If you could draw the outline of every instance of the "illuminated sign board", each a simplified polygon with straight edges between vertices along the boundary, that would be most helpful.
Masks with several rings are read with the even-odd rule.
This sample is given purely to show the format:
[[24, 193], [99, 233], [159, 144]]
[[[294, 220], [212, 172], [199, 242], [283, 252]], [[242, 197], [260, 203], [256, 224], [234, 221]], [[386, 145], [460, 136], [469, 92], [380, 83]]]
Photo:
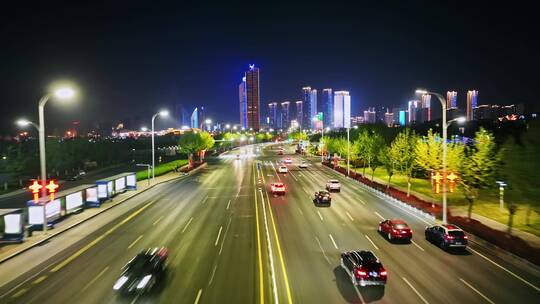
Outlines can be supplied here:
[[125, 190], [126, 186], [126, 180], [123, 176], [122, 178], [116, 179], [115, 182], [115, 193], [117, 193]]
[[[86, 202], [88, 202], [95, 203], [99, 201], [98, 196], [98, 187], [95, 187], [91, 188], [85, 189], [86, 193]], [[105, 192], [106, 194], [106, 191]]]
[[137, 188], [136, 187], [136, 175], [134, 174], [132, 175], [128, 175], [126, 178], [127, 187], [133, 189]]
[[23, 231], [22, 226], [23, 228], [22, 221], [22, 214], [8, 214], [3, 217], [4, 219], [4, 234], [21, 234]]
[[[29, 224], [33, 225], [38, 224], [43, 224], [43, 206], [28, 206], [28, 220]], [[55, 200], [47, 203], [46, 208], [47, 220], [50, 221], [56, 219], [60, 216], [61, 208], [61, 203], [59, 199]]]
[[75, 193], [67, 195], [65, 198], [66, 210], [69, 213], [79, 209], [82, 207], [83, 203], [82, 191], [80, 191]]

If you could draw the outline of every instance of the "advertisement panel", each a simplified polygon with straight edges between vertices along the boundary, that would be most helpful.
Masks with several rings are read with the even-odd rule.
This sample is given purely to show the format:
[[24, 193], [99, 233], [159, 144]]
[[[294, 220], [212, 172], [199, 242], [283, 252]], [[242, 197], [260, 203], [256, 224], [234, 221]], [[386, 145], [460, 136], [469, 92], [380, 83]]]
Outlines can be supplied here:
[[126, 181], [125, 177], [121, 177], [123, 178], [116, 179], [115, 182], [115, 193], [118, 193], [124, 191], [126, 187]]
[[108, 197], [111, 197], [113, 194], [113, 182], [111, 181], [110, 180], [107, 184]]
[[43, 223], [43, 207], [41, 206], [29, 206], [28, 209], [28, 221], [30, 225], [44, 224]]
[[136, 176], [134, 173], [133, 175], [129, 175], [126, 177], [127, 187], [131, 189], [135, 189], [136, 187]]
[[98, 187], [95, 187], [91, 188], [85, 189], [86, 193], [86, 202], [89, 203], [97, 203], [99, 202], [98, 197]]
[[56, 199], [52, 201], [47, 203], [46, 208], [46, 213], [48, 221], [54, 220], [55, 219], [59, 217], [61, 212], [61, 203], [60, 199]]
[[66, 212], [69, 213], [74, 212], [82, 208], [83, 202], [82, 190], [78, 192], [70, 194], [65, 197], [66, 207]]
[[22, 218], [22, 214], [9, 214], [4, 216], [4, 225], [5, 223], [4, 232], [6, 234], [21, 234], [23, 231]]
[[108, 191], [107, 187], [108, 188], [107, 184], [99, 184], [97, 188], [97, 194], [99, 199], [105, 199], [109, 197]]

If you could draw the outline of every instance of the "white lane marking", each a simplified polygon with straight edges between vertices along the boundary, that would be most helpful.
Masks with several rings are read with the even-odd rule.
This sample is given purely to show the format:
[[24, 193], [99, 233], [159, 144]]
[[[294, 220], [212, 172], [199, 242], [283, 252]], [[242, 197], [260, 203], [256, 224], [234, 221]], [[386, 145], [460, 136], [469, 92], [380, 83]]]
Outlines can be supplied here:
[[202, 204], [203, 204], [207, 201], [208, 197], [208, 195], [206, 196], [205, 197], [201, 203]]
[[141, 235], [135, 239], [128, 247], [128, 249], [130, 249], [144, 236], [142, 235]]
[[88, 283], [86, 284], [82, 290], [82, 292], [83, 292], [99, 279], [109, 268], [109, 266], [106, 266], [103, 270]]
[[429, 304], [429, 303], [418, 291], [405, 277], [402, 277], [402, 278], [405, 282], [416, 294], [425, 304]]
[[348, 211], [346, 211], [346, 215], [348, 216], [351, 221], [354, 221], [353, 217], [350, 215]]
[[365, 236], [369, 242], [373, 245], [375, 249], [379, 250], [379, 249], [375, 244], [369, 237], [370, 236], [366, 235]]
[[301, 215], [303, 216], [303, 213], [301, 209], [297, 206], [297, 208]]
[[510, 274], [524, 283], [528, 285], [537, 291], [540, 291], [540, 288], [529, 282], [511, 271], [502, 266], [485, 256], [479, 252], [470, 247], [467, 248], [470, 250], [471, 250], [480, 256], [493, 264], [498, 267]]
[[324, 222], [324, 220], [320, 212], [317, 210], [318, 215], [321, 221]]
[[153, 222], [152, 226], [154, 226], [160, 221], [162, 221], [160, 220], [164, 217], [162, 216], [160, 217], [154, 222]]
[[366, 203], [362, 200], [358, 198], [358, 201], [364, 205], [366, 205]]
[[191, 217], [188, 222], [184, 227], [181, 232], [182, 233], [186, 232], [185, 231], [188, 227], [192, 221], [193, 219], [193, 217]]
[[299, 181], [298, 180], [295, 176], [291, 171], [287, 172], [293, 177], [294, 180], [295, 178], [295, 181]]
[[219, 240], [222, 230], [223, 227], [221, 225], [217, 236], [217, 237], [215, 241], [215, 246], [217, 246], [217, 245], [219, 241]]
[[196, 297], [194, 304], [198, 304], [199, 301], [201, 297], [202, 293], [202, 289], [199, 289], [199, 290]]
[[336, 249], [339, 249], [332, 235], [330, 233], [329, 236], [333, 244]]
[[411, 243], [421, 250], [422, 251], [426, 251], [424, 249], [415, 242], [412, 240], [411, 239]]
[[138, 299], [140, 296], [140, 294], [137, 294], [134, 299], [130, 302], [130, 304], [134, 304]]
[[376, 215], [383, 220], [385, 220], [385, 218], [377, 212], [374, 212], [375, 216]]
[[470, 284], [463, 279], [461, 278], [458, 279], [474, 291], [488, 302], [488, 303], [495, 304], [493, 301], [483, 294], [478, 290], [475, 288]]
[[366, 304], [366, 303], [362, 295], [361, 294], [358, 289], [358, 286], [354, 285], [354, 288], [356, 293], [362, 304]]
[[261, 203], [263, 207], [263, 217], [265, 224], [265, 228], [266, 236], [268, 247], [268, 252], [270, 263], [270, 268], [272, 281], [273, 291], [275, 302], [277, 304], [278, 304], [279, 301], [277, 287], [273, 257], [269, 230], [268, 226], [268, 222], [266, 213], [266, 209], [263, 195], [262, 190], [259, 189], [259, 193], [261, 198]]
[[326, 254], [326, 253], [321, 244], [320, 241], [316, 235], [315, 238], [323, 254], [323, 255], [330, 266], [331, 264], [331, 263], [329, 259]]
[[302, 189], [303, 189], [305, 193], [309, 195], [309, 191], [307, 191], [303, 186]]
[[217, 265], [215, 265], [212, 272], [208, 285], [209, 287], [212, 283], [217, 269]]
[[226, 210], [228, 210], [230, 206], [231, 202], [231, 200], [229, 200], [227, 205]]
[[229, 220], [223, 237], [223, 241], [221, 243], [220, 249], [218, 255], [221, 255], [222, 249], [223, 251], [223, 246], [225, 242], [225, 240], [227, 236], [228, 231], [232, 220], [232, 216], [228, 218], [230, 219]]

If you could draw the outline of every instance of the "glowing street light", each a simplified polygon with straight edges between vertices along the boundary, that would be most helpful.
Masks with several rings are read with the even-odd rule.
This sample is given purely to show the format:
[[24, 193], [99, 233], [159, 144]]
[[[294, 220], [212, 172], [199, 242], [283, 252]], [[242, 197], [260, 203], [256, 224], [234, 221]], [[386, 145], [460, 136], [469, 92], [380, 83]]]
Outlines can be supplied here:
[[148, 128], [146, 127], [141, 127], [141, 131], [143, 132], [147, 132], [148, 130]]
[[154, 138], [155, 134], [155, 118], [158, 116], [166, 117], [169, 115], [169, 111], [163, 110], [153, 115], [151, 121], [151, 126], [152, 132], [151, 136], [152, 152], [152, 179], [154, 182], [155, 176], [155, 142]]

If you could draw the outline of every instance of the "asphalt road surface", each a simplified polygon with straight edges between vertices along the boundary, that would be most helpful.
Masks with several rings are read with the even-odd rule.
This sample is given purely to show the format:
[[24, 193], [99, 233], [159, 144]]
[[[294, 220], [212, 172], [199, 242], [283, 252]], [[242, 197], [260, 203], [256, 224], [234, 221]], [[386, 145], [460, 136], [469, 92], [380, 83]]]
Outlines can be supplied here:
[[[302, 158], [294, 155], [277, 156], [272, 150], [260, 147], [236, 150], [211, 162], [207, 168], [189, 177], [159, 185], [88, 222], [44, 244], [0, 265], [0, 276], [12, 280], [0, 287], [0, 303], [372, 303], [537, 303], [540, 295], [538, 270], [533, 267], [499, 258], [479, 245], [473, 244], [465, 251], [445, 252], [423, 239], [423, 230], [429, 221], [393, 205], [369, 191], [313, 161], [307, 169], [297, 168]], [[170, 251], [167, 277], [153, 292], [139, 296], [121, 296], [111, 290], [123, 267], [142, 248], [165, 245]], [[355, 249], [371, 249], [381, 260], [388, 272], [388, 284], [384, 287], [354, 287], [339, 263], [340, 252]], [[393, 244], [377, 233], [377, 226], [383, 218], [402, 218], [414, 229], [414, 242], [409, 244]], [[342, 184], [342, 192], [334, 193], [331, 207], [316, 207], [311, 200], [314, 191], [321, 190], [328, 178], [338, 178]], [[286, 183], [287, 193], [283, 196], [273, 196], [268, 192], [270, 183], [280, 180]], [[294, 159], [287, 174], [277, 174], [277, 162], [286, 156]]]

